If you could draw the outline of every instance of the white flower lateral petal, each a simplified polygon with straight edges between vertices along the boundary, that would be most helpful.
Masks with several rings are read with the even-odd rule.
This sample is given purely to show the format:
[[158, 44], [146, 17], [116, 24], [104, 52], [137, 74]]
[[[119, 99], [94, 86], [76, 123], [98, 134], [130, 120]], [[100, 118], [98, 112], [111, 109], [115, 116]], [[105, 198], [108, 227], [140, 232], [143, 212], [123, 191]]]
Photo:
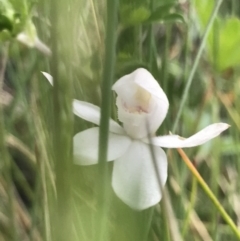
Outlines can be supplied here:
[[[90, 103], [74, 99], [72, 104], [73, 106], [73, 113], [79, 117], [94, 124], [99, 125], [100, 123], [100, 118], [101, 112], [99, 107]], [[126, 133], [125, 132], [123, 128], [116, 122], [111, 119], [110, 118], [109, 128], [113, 133], [122, 134]], [[53, 77], [49, 74], [45, 72], [42, 72], [42, 73], [52, 86], [53, 86]]]
[[[162, 194], [158, 180], [160, 180], [163, 187], [167, 179], [167, 158], [165, 153], [160, 147], [173, 148], [180, 148], [198, 146], [214, 138], [230, 126], [224, 123], [218, 123], [210, 125], [192, 136], [186, 139], [176, 135], [170, 135], [154, 137], [155, 133], [165, 118], [168, 110], [169, 105], [167, 97], [158, 83], [154, 78], [147, 70], [141, 68], [136, 70], [132, 73], [124, 76], [115, 83], [112, 88], [117, 94], [118, 119], [123, 123], [123, 127], [110, 118], [107, 161], [114, 161], [112, 177], [112, 186], [115, 193], [124, 203], [133, 209], [138, 210], [143, 210], [156, 204], [161, 200]], [[78, 133], [74, 137], [74, 163], [81, 165], [88, 165], [97, 164], [98, 158], [99, 127], [94, 127]], [[99, 126], [101, 116], [99, 107], [83, 101], [73, 100], [73, 112], [78, 116]], [[153, 162], [149, 144], [148, 135], [146, 128], [146, 123], [148, 123], [150, 132], [152, 136], [151, 141], [156, 161], [157, 170], [154, 170]], [[48, 73], [42, 72], [51, 84], [53, 84], [53, 79]]]
[[[97, 164], [98, 160], [99, 133], [99, 127], [94, 127], [81, 132], [75, 135], [73, 139], [74, 158], [74, 162], [75, 164], [84, 165], [90, 165]], [[109, 133], [108, 140], [108, 146], [107, 161], [111, 161], [116, 159], [122, 156], [127, 150], [131, 143], [131, 139], [127, 136], [123, 135], [118, 135], [113, 133]]]
[[[188, 138], [181, 137], [177, 135], [172, 135], [160, 136], [151, 138], [151, 143], [156, 146], [167, 148], [185, 148], [198, 146], [203, 144], [216, 137], [222, 133], [224, 131], [229, 128], [229, 125], [225, 123], [216, 123], [210, 125]], [[148, 143], [147, 139], [146, 138], [144, 142]]]
[[[97, 125], [101, 124], [100, 123], [100, 118], [101, 114], [100, 109], [99, 107], [87, 102], [76, 100], [74, 98], [73, 103], [73, 110], [74, 114], [85, 120], [93, 123]], [[110, 132], [112, 132], [118, 134], [125, 134], [125, 132], [123, 128], [116, 122], [111, 119], [110, 120], [109, 126]]]

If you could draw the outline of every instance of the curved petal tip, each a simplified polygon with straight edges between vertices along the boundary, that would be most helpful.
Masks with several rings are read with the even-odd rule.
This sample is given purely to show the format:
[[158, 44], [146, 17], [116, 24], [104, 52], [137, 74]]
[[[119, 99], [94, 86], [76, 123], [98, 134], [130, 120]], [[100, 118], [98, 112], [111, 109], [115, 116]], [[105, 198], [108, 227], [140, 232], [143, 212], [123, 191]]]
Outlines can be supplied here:
[[51, 85], [53, 85], [53, 77], [49, 74], [46, 72], [41, 71], [42, 74], [44, 75]]
[[188, 138], [184, 138], [177, 135], [170, 135], [154, 137], [152, 139], [152, 143], [157, 146], [168, 148], [181, 148], [192, 147], [196, 146], [201, 145], [214, 138], [221, 134], [224, 131], [230, 127], [231, 126], [225, 123], [216, 123], [208, 126], [195, 134]]

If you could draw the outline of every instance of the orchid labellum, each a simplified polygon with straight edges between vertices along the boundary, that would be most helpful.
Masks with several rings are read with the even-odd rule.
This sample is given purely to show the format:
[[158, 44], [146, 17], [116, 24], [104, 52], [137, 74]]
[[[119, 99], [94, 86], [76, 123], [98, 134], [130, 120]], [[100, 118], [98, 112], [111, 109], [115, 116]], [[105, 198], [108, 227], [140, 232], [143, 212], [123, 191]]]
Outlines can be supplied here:
[[[116, 104], [118, 109], [118, 119], [124, 125], [122, 126], [110, 118], [107, 161], [114, 161], [112, 177], [112, 187], [117, 196], [126, 204], [132, 208], [138, 210], [142, 210], [157, 204], [161, 199], [162, 195], [152, 160], [148, 136], [151, 136], [151, 144], [153, 144], [153, 149], [162, 186], [165, 185], [167, 178], [167, 158], [165, 153], [161, 147], [170, 148], [181, 148], [197, 146], [202, 144], [217, 136], [223, 131], [227, 129], [230, 125], [223, 123], [218, 123], [210, 125], [194, 135], [186, 139], [175, 135], [155, 136], [155, 133], [165, 118], [168, 110], [169, 104], [167, 97], [158, 83], [146, 69], [140, 68], [132, 73], [124, 76], [115, 83], [112, 88], [117, 94]], [[74, 160], [76, 164], [83, 165], [88, 165], [97, 164], [98, 160], [99, 132], [99, 127], [94, 127], [78, 133], [74, 137]], [[73, 110], [76, 115], [84, 119], [97, 125], [100, 123], [100, 108], [87, 102], [73, 100]], [[52, 82], [50, 74], [44, 73], [48, 80]], [[145, 127], [148, 122], [149, 130]]]

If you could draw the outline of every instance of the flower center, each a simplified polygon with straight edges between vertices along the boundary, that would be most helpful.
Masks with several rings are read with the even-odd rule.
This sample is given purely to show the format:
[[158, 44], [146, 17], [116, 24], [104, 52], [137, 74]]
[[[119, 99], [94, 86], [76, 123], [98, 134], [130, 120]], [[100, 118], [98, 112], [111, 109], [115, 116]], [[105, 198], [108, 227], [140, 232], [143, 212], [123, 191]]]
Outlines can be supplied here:
[[122, 104], [125, 110], [126, 111], [130, 113], [140, 113], [138, 114], [144, 113], [148, 113], [149, 111], [149, 105], [151, 98], [151, 94], [147, 91], [140, 87], [137, 87], [135, 94], [133, 95], [133, 99], [129, 100], [127, 102], [122, 99]]
[[[149, 103], [151, 98], [151, 94], [147, 91], [140, 87], [138, 87], [136, 92], [134, 96], [136, 100], [142, 108], [144, 110], [147, 110], [149, 106]], [[148, 111], [144, 111], [146, 112]]]

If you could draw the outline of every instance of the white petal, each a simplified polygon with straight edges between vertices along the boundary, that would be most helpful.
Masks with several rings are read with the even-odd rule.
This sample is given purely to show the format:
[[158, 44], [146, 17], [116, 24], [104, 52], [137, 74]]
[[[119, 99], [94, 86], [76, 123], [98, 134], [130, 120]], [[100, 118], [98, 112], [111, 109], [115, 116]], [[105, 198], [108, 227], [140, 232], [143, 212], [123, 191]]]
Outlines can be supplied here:
[[[81, 101], [74, 99], [73, 102], [73, 110], [74, 114], [85, 120], [86, 120], [95, 124], [98, 125], [100, 124], [101, 111], [99, 107], [87, 102]], [[123, 129], [118, 123], [111, 119], [110, 118], [109, 127], [110, 132], [116, 133], [119, 134], [123, 134], [125, 133]]]
[[153, 97], [154, 100], [156, 104], [155, 107], [151, 113], [148, 117], [147, 121], [148, 121], [149, 130], [151, 134], [155, 133], [159, 127], [162, 123], [166, 116], [168, 111], [169, 103], [159, 98], [155, 97]]
[[[97, 164], [98, 160], [99, 127], [94, 127], [81, 132], [75, 135], [73, 139], [73, 144], [74, 162], [75, 164], [84, 165], [88, 165]], [[109, 133], [108, 148], [107, 161], [111, 161], [123, 155], [127, 150], [131, 143], [131, 139], [130, 138], [126, 136]]]
[[44, 75], [51, 85], [53, 85], [53, 77], [49, 74], [45, 72], [42, 71], [43, 76]]
[[112, 89], [117, 92], [123, 87], [127, 84], [127, 85], [131, 85], [129, 84], [134, 83], [140, 86], [144, 89], [146, 90], [153, 95], [157, 97], [168, 104], [168, 100], [165, 93], [163, 91], [159, 84], [154, 78], [150, 72], [143, 68], [138, 68], [138, 69], [131, 73], [122, 77], [113, 85]]
[[[216, 123], [208, 126], [202, 130], [190, 137], [186, 139], [177, 135], [171, 135], [155, 137], [152, 138], [152, 144], [157, 146], [169, 148], [179, 148], [192, 147], [200, 145], [214, 138], [220, 134], [220, 133], [229, 128], [229, 125], [224, 123]], [[143, 141], [148, 143], [147, 139]]]
[[30, 35], [25, 33], [26, 32], [22, 32], [18, 34], [16, 38], [17, 38], [17, 40], [23, 44], [24, 44], [29, 47], [32, 48], [35, 46], [35, 42], [37, 37], [36, 38], [36, 33], [33, 33], [31, 37]]
[[[99, 107], [87, 102], [81, 101], [74, 99], [73, 102], [73, 113], [83, 119], [93, 123], [97, 125], [101, 124], [100, 123], [101, 112]], [[121, 126], [116, 122], [114, 120], [110, 119], [109, 124], [109, 130], [112, 132], [119, 134], [125, 134], [125, 132]], [[52, 86], [53, 84], [53, 77], [49, 74], [45, 72], [42, 72], [43, 74], [47, 79], [50, 83]]]
[[135, 138], [142, 138], [147, 136], [146, 121], [148, 121], [149, 126], [149, 130], [151, 134], [155, 133], [165, 118], [168, 110], [169, 104], [167, 97], [158, 83], [154, 78], [147, 70], [141, 68], [136, 70], [132, 73], [121, 78], [114, 84], [112, 88], [118, 95], [117, 99], [118, 115], [119, 120], [123, 123], [124, 128], [129, 135]]
[[[154, 167], [149, 145], [136, 140], [132, 142], [132, 143], [125, 154], [116, 160], [115, 159], [112, 178], [112, 185], [115, 192], [118, 197], [125, 203], [132, 208], [136, 210], [142, 210], [152, 206], [158, 203], [162, 196], [160, 188]], [[165, 185], [167, 177], [167, 158], [165, 152], [159, 147], [153, 147], [156, 159], [156, 162], [160, 176], [161, 181], [163, 186]]]
[[52, 53], [49, 47], [45, 44], [38, 38], [36, 38], [35, 43], [35, 45], [36, 49], [37, 49], [41, 52], [47, 56], [50, 56]]
[[136, 85], [137, 84], [159, 99], [168, 106], [169, 104], [166, 94], [164, 92], [157, 81], [154, 78], [151, 73], [146, 70], [146, 69], [141, 68], [136, 70], [135, 81]]

